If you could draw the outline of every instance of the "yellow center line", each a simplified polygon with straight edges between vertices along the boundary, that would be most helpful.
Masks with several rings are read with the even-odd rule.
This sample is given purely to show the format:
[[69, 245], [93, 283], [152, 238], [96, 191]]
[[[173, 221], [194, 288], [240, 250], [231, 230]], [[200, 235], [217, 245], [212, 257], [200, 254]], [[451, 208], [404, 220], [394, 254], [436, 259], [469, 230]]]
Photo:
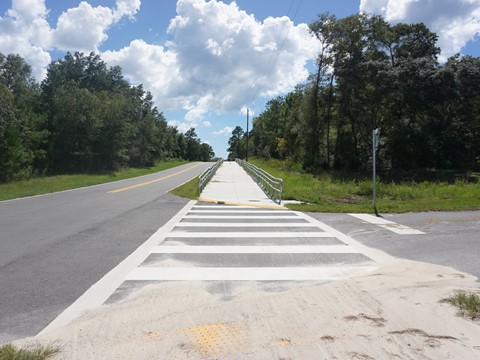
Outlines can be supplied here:
[[170, 178], [190, 170], [202, 164], [200, 163], [193, 166], [183, 170], [167, 176], [165, 176], [161, 178], [130, 186], [110, 191], [107, 193], [117, 193], [125, 191], [144, 186], [157, 182]]

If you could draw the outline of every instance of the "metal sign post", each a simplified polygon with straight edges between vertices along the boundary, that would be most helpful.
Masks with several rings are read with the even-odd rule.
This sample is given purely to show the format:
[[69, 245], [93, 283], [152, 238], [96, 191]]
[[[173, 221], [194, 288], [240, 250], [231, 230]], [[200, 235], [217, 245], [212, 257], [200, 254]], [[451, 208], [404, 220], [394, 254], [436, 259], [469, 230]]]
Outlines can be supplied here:
[[247, 119], [246, 142], [246, 158], [245, 156], [247, 163], [248, 161], [248, 156], [249, 148], [248, 144], [249, 140], [249, 110], [247, 107]]
[[379, 139], [380, 133], [378, 128], [373, 130], [372, 135], [372, 141], [373, 163], [373, 198], [375, 215], [378, 216], [377, 203], [376, 179], [376, 152], [378, 148], [379, 143]]

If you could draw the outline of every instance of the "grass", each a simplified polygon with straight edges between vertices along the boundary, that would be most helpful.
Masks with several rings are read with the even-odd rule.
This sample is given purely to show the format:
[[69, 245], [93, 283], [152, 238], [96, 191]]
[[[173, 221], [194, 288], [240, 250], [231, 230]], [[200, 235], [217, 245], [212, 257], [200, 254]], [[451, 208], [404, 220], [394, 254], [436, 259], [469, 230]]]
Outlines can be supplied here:
[[33, 178], [28, 180], [23, 180], [0, 184], [0, 201], [61, 191], [71, 189], [111, 182], [135, 177], [153, 173], [175, 167], [187, 163], [187, 161], [165, 161], [157, 164], [151, 167], [122, 169], [114, 173], [106, 174], [85, 174], [63, 175], [44, 177]]
[[441, 301], [451, 304], [459, 309], [459, 315], [468, 317], [473, 320], [473, 319], [480, 318], [480, 298], [477, 294], [473, 293], [469, 293], [464, 291], [456, 291], [455, 294]]
[[[297, 164], [290, 162], [274, 160], [266, 161], [254, 158], [251, 162], [275, 176], [283, 178], [283, 200], [298, 200], [305, 204], [290, 204], [286, 206], [292, 209], [300, 211], [323, 212], [373, 212], [373, 188], [371, 179], [355, 178], [328, 173], [316, 176], [309, 174], [303, 173]], [[380, 177], [377, 189], [377, 206], [380, 213], [396, 213], [434, 211], [449, 211], [480, 210], [480, 182], [470, 183], [460, 180], [450, 183], [443, 181], [418, 182], [412, 181], [400, 183], [389, 183], [383, 182]]]
[[186, 198], [188, 198], [194, 200], [198, 199], [199, 194], [198, 193], [198, 177], [196, 177], [182, 185], [170, 191], [171, 194]]
[[39, 346], [28, 348], [23, 348], [19, 349], [10, 344], [5, 344], [7, 345], [0, 346], [0, 360], [46, 360], [51, 358], [60, 352], [60, 347], [56, 346]]

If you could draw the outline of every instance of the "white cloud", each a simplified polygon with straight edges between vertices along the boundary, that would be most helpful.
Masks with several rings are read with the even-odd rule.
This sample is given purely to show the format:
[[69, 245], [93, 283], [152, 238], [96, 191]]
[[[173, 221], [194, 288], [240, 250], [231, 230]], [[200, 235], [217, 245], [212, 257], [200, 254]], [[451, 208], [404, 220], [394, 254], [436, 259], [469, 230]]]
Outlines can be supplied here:
[[99, 6], [93, 7], [87, 2], [83, 1], [75, 8], [70, 8], [58, 17], [56, 28], [51, 28], [46, 19], [48, 14], [45, 4], [45, 0], [12, 0], [12, 5], [4, 17], [0, 17], [0, 52], [7, 54], [12, 53], [19, 53], [32, 67], [33, 75], [40, 80], [46, 75], [46, 68], [52, 59], [48, 51], [53, 49], [90, 52], [97, 51], [100, 44], [107, 39], [107, 32], [110, 27], [124, 17], [132, 18], [140, 8], [140, 0], [117, 0], [115, 9]]
[[98, 46], [108, 38], [107, 31], [111, 26], [125, 16], [132, 19], [140, 7], [140, 0], [117, 0], [115, 9], [102, 6], [92, 7], [87, 1], [82, 1], [78, 7], [69, 9], [61, 14], [58, 19], [54, 35], [53, 41], [56, 47], [62, 50], [91, 52], [89, 51], [98, 51]]
[[240, 111], [240, 114], [244, 116], [248, 115], [247, 114], [247, 109], [248, 109], [248, 113], [250, 117], [253, 117], [255, 115], [255, 111], [252, 109], [245, 107], [247, 106], [243, 106]]
[[108, 38], [106, 31], [112, 24], [114, 20], [114, 11], [107, 7], [99, 6], [94, 8], [88, 3], [82, 1], [78, 7], [69, 9], [60, 15], [57, 22], [57, 26], [54, 32], [54, 43], [59, 49], [68, 51], [75, 50], [79, 50], [85, 52], [98, 51], [97, 46]]
[[[126, 47], [117, 51], [107, 51], [102, 54], [102, 58], [111, 65], [120, 65], [124, 75], [136, 84], [144, 84], [145, 88], [155, 93], [157, 100], [161, 102], [162, 98], [172, 91], [174, 84], [182, 78], [176, 63], [176, 54], [161, 46], [148, 44], [142, 40], [134, 40]], [[173, 107], [183, 106], [187, 102], [183, 101], [173, 104]]]
[[[261, 97], [278, 95], [292, 90], [296, 84], [305, 80], [308, 75], [306, 63], [315, 57], [319, 49], [318, 43], [311, 35], [306, 24], [295, 25], [288, 17], [268, 18], [261, 22], [239, 8], [234, 0], [228, 4], [217, 0], [177, 0], [177, 17], [170, 21], [168, 28], [171, 39], [162, 46], [150, 44], [141, 39], [137, 39], [118, 51], [105, 51], [101, 56], [110, 66], [120, 65], [126, 78], [134, 84], [142, 84], [153, 93], [156, 104], [161, 110], [184, 109], [186, 123], [193, 126], [200, 124], [207, 114], [228, 112], [235, 113]], [[93, 6], [87, 1], [81, 1], [77, 7], [68, 9], [59, 16], [54, 27], [50, 27], [46, 19], [48, 12], [45, 6], [45, 0], [13, 0], [11, 8], [0, 22], [0, 51], [6, 53], [20, 53], [32, 66], [36, 77], [41, 80], [45, 75], [45, 68], [52, 61], [48, 51], [55, 49], [86, 52], [98, 51], [99, 47], [108, 37], [108, 30], [123, 18], [133, 19], [140, 8], [141, 0], [116, 0], [116, 7]]]
[[191, 124], [187, 122], [182, 122], [175, 120], [171, 120], [173, 121], [168, 121], [168, 125], [171, 126], [175, 127], [177, 128], [179, 132], [183, 133], [187, 132], [190, 128], [194, 127], [196, 127]]
[[227, 126], [222, 129], [218, 131], [213, 132], [211, 133], [215, 136], [225, 135], [224, 136], [232, 135], [231, 134], [234, 129], [231, 127]]
[[49, 46], [51, 35], [51, 30], [46, 19], [48, 12], [43, 1], [19, 0], [12, 0], [12, 6], [7, 12], [5, 17], [0, 17], [0, 51], [6, 55], [12, 53], [21, 55], [32, 67], [33, 76], [42, 79], [46, 73], [45, 67], [50, 63], [51, 59], [50, 55], [46, 50]]
[[202, 122], [203, 126], [209, 128], [207, 127], [211, 127], [211, 125], [212, 125], [210, 121], [204, 121]]
[[[272, 96], [289, 91], [297, 84], [307, 78], [308, 72], [305, 66], [307, 61], [315, 57], [318, 51], [318, 43], [310, 35], [306, 24], [294, 25], [292, 21], [286, 17], [278, 18], [269, 18], [262, 22], [256, 21], [254, 17], [239, 9], [235, 1], [228, 4], [215, 0], [178, 0], [177, 5], [177, 16], [169, 22], [168, 32], [172, 35], [172, 40], [166, 43], [165, 47], [143, 43], [141, 48], [147, 52], [133, 51], [132, 47], [139, 45], [138, 40], [118, 52], [105, 52], [104, 57], [110, 65], [121, 65], [128, 79], [134, 83], [142, 83], [154, 94], [156, 102], [161, 109], [169, 109], [181, 107], [187, 111], [185, 119], [190, 122], [197, 122], [203, 119], [206, 113], [238, 112], [240, 108], [263, 96]], [[156, 60], [147, 66], [143, 63], [153, 52]]]
[[438, 44], [442, 50], [442, 55], [440, 60], [444, 61], [450, 56], [461, 51], [468, 41], [476, 38], [480, 33], [480, 0], [437, 0], [433, 1], [405, 0], [361, 0], [360, 7], [360, 11], [369, 13], [380, 14], [384, 16], [387, 20], [393, 23], [401, 22], [410, 23], [415, 23], [422, 22], [440, 37]]

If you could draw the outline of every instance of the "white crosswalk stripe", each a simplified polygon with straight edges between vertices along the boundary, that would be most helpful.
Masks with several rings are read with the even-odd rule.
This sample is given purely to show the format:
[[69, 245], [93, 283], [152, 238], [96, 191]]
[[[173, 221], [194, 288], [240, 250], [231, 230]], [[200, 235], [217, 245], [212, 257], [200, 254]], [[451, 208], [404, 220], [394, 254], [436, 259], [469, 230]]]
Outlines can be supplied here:
[[196, 203], [163, 238], [161, 242], [152, 248], [147, 258], [126, 277], [127, 281], [274, 281], [282, 280], [289, 281], [317, 280], [322, 281], [334, 280], [370, 272], [378, 268], [377, 262], [382, 259], [376, 254], [347, 236], [304, 214], [286, 210], [270, 210], [258, 208]]

